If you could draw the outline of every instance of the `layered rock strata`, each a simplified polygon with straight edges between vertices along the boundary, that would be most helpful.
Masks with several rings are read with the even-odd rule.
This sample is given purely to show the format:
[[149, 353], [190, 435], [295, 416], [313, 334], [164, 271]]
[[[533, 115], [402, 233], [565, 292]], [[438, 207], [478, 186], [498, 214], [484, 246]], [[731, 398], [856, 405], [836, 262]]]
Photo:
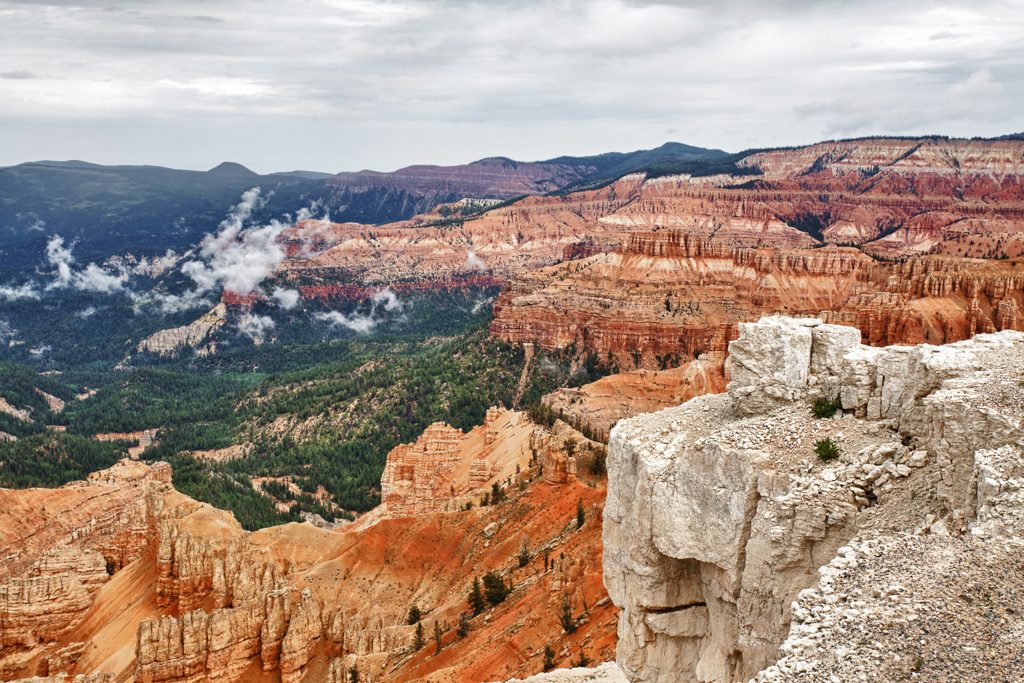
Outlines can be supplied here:
[[120, 569], [140, 559], [154, 540], [151, 500], [154, 493], [170, 486], [170, 468], [165, 464], [150, 466], [124, 461], [110, 469], [90, 476], [88, 482], [76, 482], [57, 491], [42, 489], [15, 491], [0, 489], [0, 509], [4, 509], [4, 523], [0, 527], [0, 547], [3, 559], [0, 563], [0, 675], [11, 677], [37, 658], [45, 674], [65, 670], [81, 655], [81, 644], [61, 643], [86, 617], [99, 591]]
[[493, 481], [508, 483], [514, 475], [528, 467], [531, 455], [529, 447], [535, 427], [522, 413], [492, 408], [487, 411], [484, 425], [465, 433], [444, 423], [435, 423], [428, 427], [415, 443], [396, 446], [388, 455], [381, 481], [381, 498], [383, 506], [377, 513], [398, 517], [431, 512], [455, 511], [477, 502]]
[[[613, 601], [620, 607], [618, 664], [631, 681], [743, 681], [759, 675], [765, 681], [895, 680], [916, 671], [959, 671], [962, 680], [1005, 680], [1024, 675], [1018, 652], [1021, 618], [1017, 606], [1024, 579], [1011, 555], [1021, 544], [1019, 478], [1024, 410], [1024, 334], [1003, 331], [944, 346], [874, 348], [860, 345], [858, 331], [813, 320], [771, 318], [740, 326], [739, 339], [730, 345], [728, 394], [696, 398], [679, 407], [623, 421], [612, 431], [608, 461], [610, 482], [604, 525], [605, 577]], [[965, 605], [963, 624], [949, 625], [948, 586], [964, 586], [971, 595], [1005, 594], [1006, 601], [992, 614]], [[836, 401], [836, 415], [821, 420], [812, 416], [811, 403], [820, 398]], [[839, 454], [828, 462], [815, 455], [817, 443], [828, 439]]]
[[517, 277], [495, 302], [491, 334], [509, 342], [531, 342], [549, 350], [574, 344], [603, 358], [614, 357], [622, 368], [665, 369], [709, 352], [724, 353], [728, 342], [736, 336], [736, 323], [755, 320], [765, 313], [819, 316], [831, 322], [859, 327], [869, 344], [916, 343], [943, 343], [1002, 329], [1024, 329], [1024, 270], [1016, 263], [926, 257], [893, 264], [875, 261], [853, 248], [828, 247], [809, 251], [738, 248], [678, 232], [636, 233], [621, 250], [547, 268]]
[[865, 252], [891, 260], [930, 253], [973, 258], [1024, 258], [1024, 142], [932, 139], [862, 139], [751, 154], [740, 161], [756, 175], [670, 176], [648, 179], [634, 173], [604, 188], [561, 196], [531, 197], [459, 221], [432, 215], [383, 226], [332, 224], [320, 227], [327, 248], [320, 254], [299, 256], [284, 264], [285, 276], [313, 287], [342, 279], [362, 285], [449, 280], [483, 271], [504, 280], [559, 261], [582, 258], [625, 246], [633, 233], [672, 230], [700, 239], [712, 238], [728, 247], [802, 249], [828, 244], [860, 246]]

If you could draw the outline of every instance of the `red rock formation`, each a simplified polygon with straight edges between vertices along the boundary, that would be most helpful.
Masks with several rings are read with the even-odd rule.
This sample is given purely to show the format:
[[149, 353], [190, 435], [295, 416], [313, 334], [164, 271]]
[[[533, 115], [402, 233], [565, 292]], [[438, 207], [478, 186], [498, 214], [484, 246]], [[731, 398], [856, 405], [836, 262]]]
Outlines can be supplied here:
[[375, 514], [399, 517], [432, 512], [461, 510], [468, 503], [475, 504], [494, 481], [505, 482], [529, 465], [531, 455], [528, 445], [535, 426], [521, 413], [492, 408], [487, 411], [485, 424], [466, 434], [444, 423], [436, 423], [428, 427], [415, 443], [396, 446], [388, 455], [381, 481], [382, 507]]
[[644, 180], [638, 175], [628, 176], [605, 188], [557, 197], [531, 197], [458, 222], [429, 216], [384, 226], [337, 224], [319, 227], [334, 245], [319, 255], [291, 260], [283, 266], [289, 278], [315, 286], [340, 277], [359, 284], [377, 284], [415, 280], [439, 281], [484, 270], [498, 278], [513, 277], [563, 260], [582, 258], [626, 244], [634, 232], [670, 229], [732, 247], [808, 248], [823, 243], [861, 245], [865, 252], [891, 259], [930, 253], [983, 258], [1024, 256], [1024, 141], [910, 140], [870, 140], [837, 142], [752, 154], [739, 163], [760, 169], [763, 175], [692, 177], [684, 175]]
[[727, 341], [735, 337], [735, 324], [771, 313], [824, 316], [827, 320], [860, 326], [868, 344], [941, 342], [964, 338], [978, 332], [1018, 325], [1016, 312], [1024, 303], [1024, 269], [1015, 262], [983, 261], [925, 256], [894, 264], [876, 262], [855, 249], [830, 247], [811, 250], [745, 249], [672, 231], [634, 234], [625, 249], [547, 268], [518, 277], [495, 301], [492, 335], [511, 342], [532, 342], [549, 349], [570, 345], [615, 357], [623, 368], [675, 366], [705, 351], [724, 352]]
[[[248, 533], [229, 514], [193, 501], [169, 487], [169, 467], [125, 461], [85, 482], [54, 490], [0, 491], [0, 546], [8, 579], [0, 591], [0, 676], [94, 675], [96, 681], [184, 682], [278, 680], [286, 682], [324, 680], [353, 666], [376, 681], [407, 681], [444, 671], [449, 680], [472, 682], [533, 673], [541, 669], [541, 643], [563, 643], [563, 664], [583, 648], [594, 660], [609, 660], [614, 652], [615, 612], [606, 599], [601, 578], [599, 513], [605, 487], [574, 483], [555, 486], [536, 481], [525, 489], [507, 487], [510, 499], [500, 505], [393, 519], [386, 507], [334, 532], [299, 523]], [[526, 478], [536, 478], [527, 446], [535, 428], [518, 413], [491, 409], [485, 424], [465, 434], [446, 427], [433, 427], [419, 442], [425, 460], [404, 458], [415, 468], [430, 471], [431, 456], [459, 454], [451, 475], [463, 492], [512, 476], [518, 464]], [[472, 620], [467, 638], [454, 633], [472, 578], [492, 570], [503, 572], [516, 587], [505, 603]], [[444, 650], [433, 657], [433, 646], [413, 652], [414, 629], [405, 618], [412, 603], [421, 607], [428, 630], [441, 623]], [[586, 618], [575, 635], [563, 636], [558, 613], [564, 594]], [[588, 521], [579, 532], [571, 528], [577, 499], [584, 505]], [[517, 556], [524, 542], [533, 558], [522, 568]], [[484, 462], [488, 479], [473, 476], [473, 466]]]

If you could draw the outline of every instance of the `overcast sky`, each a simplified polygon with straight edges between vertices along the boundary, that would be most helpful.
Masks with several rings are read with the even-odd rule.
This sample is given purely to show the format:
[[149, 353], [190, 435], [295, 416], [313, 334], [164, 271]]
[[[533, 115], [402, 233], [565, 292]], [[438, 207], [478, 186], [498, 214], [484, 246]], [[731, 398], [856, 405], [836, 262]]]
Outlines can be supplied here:
[[24, 0], [0, 0], [0, 165], [45, 158], [208, 168], [223, 160], [239, 161], [258, 171], [390, 169], [413, 163], [459, 163], [494, 154], [529, 159], [653, 147], [669, 140], [736, 151], [747, 147], [806, 143], [831, 137], [881, 133], [995, 135], [1024, 130], [1024, 0], [931, 2], [766, 0], [703, 2], [684, 0], [527, 0], [476, 2], [457, 0]]

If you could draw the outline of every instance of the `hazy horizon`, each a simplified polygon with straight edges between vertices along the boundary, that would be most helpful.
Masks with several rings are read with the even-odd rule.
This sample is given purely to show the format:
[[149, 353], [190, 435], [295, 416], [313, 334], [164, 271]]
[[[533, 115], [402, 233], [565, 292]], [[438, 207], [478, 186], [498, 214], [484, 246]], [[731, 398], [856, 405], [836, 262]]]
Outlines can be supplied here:
[[727, 151], [806, 144], [821, 140], [879, 134], [990, 137], [1019, 131], [1024, 100], [1024, 0], [868, 2], [635, 0], [534, 0], [512, 3], [459, 0], [325, 0], [267, 3], [238, 0], [183, 0], [172, 5], [151, 0], [0, 0], [0, 166], [44, 159], [76, 159], [103, 164], [152, 165], [203, 170], [231, 160], [261, 173], [302, 169], [329, 173], [366, 168], [385, 171], [420, 163], [450, 165], [495, 155], [527, 160], [652, 148], [670, 140]]
[[[0, 169], [30, 163], [63, 163], [82, 162], [108, 166], [147, 166], [168, 168], [189, 171], [208, 171], [223, 163], [235, 163], [262, 175], [280, 173], [307, 172], [329, 174], [364, 171], [390, 172], [410, 166], [423, 165], [433, 165], [446, 166], [467, 164], [489, 158], [509, 158], [519, 163], [541, 162], [564, 156], [573, 157], [582, 157], [597, 154], [618, 152], [623, 153], [655, 148], [665, 144], [678, 143], [699, 147], [705, 146], [680, 140], [668, 140], [651, 148], [601, 150], [585, 154], [577, 154], [570, 152], [553, 153], [542, 158], [532, 159], [521, 159], [506, 153], [495, 153], [442, 165], [431, 161], [416, 161], [391, 168], [377, 168], [373, 167], [328, 169], [297, 167], [277, 167], [265, 169], [257, 169], [243, 161], [235, 159], [224, 159], [208, 167], [170, 166], [152, 163], [119, 162], [101, 163], [88, 159], [28, 159], [12, 162], [0, 161]], [[828, 138], [777, 145], [772, 147], [800, 147], [842, 138]], [[889, 137], [896, 138], [909, 136], [896, 134], [877, 133], [858, 136], [868, 138]], [[973, 137], [983, 137], [987, 139], [1019, 134], [1024, 131], [1008, 131], [990, 136], [969, 136]], [[959, 137], [938, 133], [925, 133], [915, 137]], [[717, 148], [728, 153], [739, 153], [751, 148], [737, 150]]]

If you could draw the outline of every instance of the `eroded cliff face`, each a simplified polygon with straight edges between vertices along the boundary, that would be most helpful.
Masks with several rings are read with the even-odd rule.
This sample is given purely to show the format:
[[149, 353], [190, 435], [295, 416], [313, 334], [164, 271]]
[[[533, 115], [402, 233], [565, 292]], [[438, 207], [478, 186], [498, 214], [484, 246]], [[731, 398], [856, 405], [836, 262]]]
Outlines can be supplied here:
[[[845, 680], [895, 680], [923, 670], [939, 676], [954, 670], [965, 680], [1011, 680], [1024, 674], [1011, 642], [1022, 627], [1019, 605], [1024, 572], [1012, 556], [1021, 543], [1019, 480], [1024, 410], [1024, 334], [1003, 331], [944, 346], [874, 348], [861, 345], [858, 330], [805, 319], [768, 318], [741, 326], [727, 361], [732, 379], [725, 395], [698, 397], [679, 407], [623, 421], [612, 431], [604, 531], [605, 580], [613, 601], [620, 607], [618, 664], [632, 681]], [[1006, 602], [987, 616], [982, 605], [964, 605], [962, 625], [949, 625], [948, 586], [973, 586], [979, 595], [1001, 590]], [[839, 407], [832, 418], [815, 419], [810, 404], [817, 398], [833, 399]], [[826, 438], [838, 447], [838, 457], [827, 462], [815, 456], [815, 443]], [[1006, 569], [997, 581], [996, 566]]]
[[[78, 680], [161, 682], [347, 680], [352, 667], [369, 681], [442, 680], [479, 681], [540, 671], [544, 644], [556, 646], [556, 661], [563, 665], [585, 653], [594, 662], [613, 657], [616, 613], [604, 590], [601, 570], [600, 515], [605, 491], [601, 478], [541, 477], [541, 467], [555, 471], [554, 445], [570, 438], [568, 426], [558, 440], [517, 413], [491, 409], [484, 424], [466, 434], [445, 426], [433, 426], [418, 442], [399, 449], [389, 460], [392, 475], [385, 485], [390, 503], [338, 530], [296, 523], [247, 533], [230, 514], [185, 497], [171, 488], [169, 466], [127, 460], [84, 481], [54, 490], [0, 491], [4, 573], [0, 586], [0, 678], [40, 675]], [[473, 579], [489, 571], [499, 572], [514, 588], [506, 601], [471, 619], [465, 638], [455, 634]], [[420, 608], [428, 642], [437, 623], [443, 647], [436, 655], [434, 643], [414, 649], [416, 626], [407, 623], [411, 606]], [[508, 498], [502, 504], [464, 509], [497, 482]], [[565, 599], [580, 620], [577, 632], [564, 634], [559, 616]], [[585, 510], [585, 526], [575, 527], [577, 500]]]
[[501, 281], [510, 274], [555, 263], [561, 259], [564, 251], [596, 234], [610, 232], [617, 235], [624, 231], [616, 228], [605, 229], [598, 226], [598, 218], [631, 201], [639, 191], [643, 181], [642, 176], [628, 176], [604, 188], [558, 197], [528, 197], [509, 206], [498, 208], [455, 225], [419, 220], [380, 226], [352, 224], [331, 224], [323, 228], [331, 246], [321, 253], [285, 261], [281, 268], [282, 277], [303, 287], [330, 286], [342, 280], [360, 286], [389, 284], [413, 281], [456, 283], [468, 278], [484, 276]]
[[436, 423], [428, 427], [415, 443], [396, 446], [388, 455], [381, 481], [382, 514], [393, 516], [408, 516], [423, 513], [461, 510], [468, 504], [475, 504], [495, 481], [509, 483], [520, 471], [528, 468], [532, 457], [531, 440], [537, 428], [523, 413], [492, 408], [487, 411], [484, 424], [467, 434], [444, 423]]
[[1024, 268], [1018, 263], [925, 256], [894, 264], [875, 261], [854, 248], [827, 247], [813, 250], [741, 249], [677, 232], [635, 233], [621, 250], [547, 268], [517, 277], [495, 302], [491, 333], [511, 342], [533, 342], [544, 348], [561, 348], [573, 344], [604, 358], [610, 354], [626, 369], [638, 364], [653, 370], [668, 363], [678, 365], [706, 352], [724, 353], [728, 341], [736, 337], [736, 325], [770, 313], [819, 316], [831, 322], [858, 326], [869, 344], [942, 343], [1001, 329], [1024, 329]]
[[64, 671], [80, 657], [85, 645], [73, 637], [75, 628], [85, 620], [98, 594], [114, 574], [142, 558], [155, 539], [151, 502], [170, 482], [170, 468], [165, 464], [149, 466], [127, 460], [110, 469], [90, 475], [89, 481], [74, 483], [60, 489], [0, 490], [0, 507], [3, 511], [3, 522], [0, 526], [0, 648], [0, 675], [9, 678], [31, 667], [43, 673]]
[[633, 233], [674, 230], [700, 240], [711, 238], [729, 248], [806, 249], [824, 244], [857, 245], [867, 253], [892, 259], [927, 254], [980, 258], [1021, 258], [1024, 254], [1024, 143], [1018, 141], [979, 141], [924, 139], [873, 139], [837, 142], [752, 154], [739, 163], [762, 171], [755, 176], [671, 176], [646, 180], [640, 175], [627, 176], [605, 188], [550, 197], [532, 197], [459, 221], [433, 214], [389, 225], [329, 224], [318, 228], [329, 248], [319, 254], [297, 258], [283, 264], [285, 276], [313, 287], [340, 278], [363, 285], [430, 279], [442, 282], [483, 272], [502, 280], [567, 259], [576, 259], [627, 246]]
[[164, 357], [171, 357], [186, 349], [193, 349], [202, 356], [215, 351], [216, 346], [211, 340], [213, 334], [227, 323], [228, 309], [226, 303], [221, 302], [191, 323], [178, 327], [158, 331], [137, 343], [137, 351], [151, 353]]

